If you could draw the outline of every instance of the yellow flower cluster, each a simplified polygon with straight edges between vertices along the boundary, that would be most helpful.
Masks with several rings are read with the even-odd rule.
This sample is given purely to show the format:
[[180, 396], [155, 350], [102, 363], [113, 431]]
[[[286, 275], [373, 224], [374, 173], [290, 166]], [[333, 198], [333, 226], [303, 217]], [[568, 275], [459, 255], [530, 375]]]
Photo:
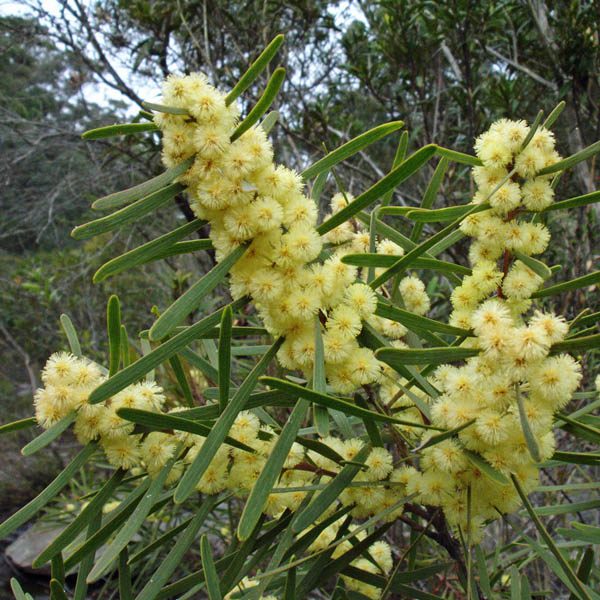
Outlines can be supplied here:
[[433, 381], [442, 393], [432, 406], [432, 424], [447, 429], [465, 427], [454, 437], [423, 450], [420, 464], [422, 474], [414, 473], [407, 485], [408, 492], [418, 492], [425, 502], [442, 507], [451, 525], [467, 530], [468, 492], [471, 488], [471, 532], [478, 539], [484, 521], [515, 510], [519, 504], [518, 496], [511, 483], [501, 484], [484, 475], [470, 458], [476, 453], [507, 478], [513, 473], [528, 491], [537, 486], [538, 468], [526, 440], [519, 408], [519, 403], [537, 446], [538, 460], [550, 459], [554, 451], [553, 413], [569, 401], [581, 378], [579, 364], [568, 355], [549, 356], [550, 346], [565, 339], [569, 327], [562, 317], [537, 311], [527, 320], [523, 315], [532, 305], [530, 297], [543, 280], [522, 262], [513, 258], [515, 250], [527, 255], [542, 253], [551, 237], [543, 224], [519, 219], [531, 211], [539, 211], [552, 202], [553, 192], [547, 177], [535, 177], [538, 170], [557, 160], [552, 133], [542, 128], [535, 133], [526, 148], [521, 149], [530, 131], [525, 122], [500, 120], [476, 141], [476, 151], [484, 166], [473, 168], [478, 189], [475, 203], [489, 202], [491, 208], [467, 217], [462, 224], [463, 232], [475, 238], [470, 254], [473, 271], [452, 294], [452, 324], [473, 330], [475, 337], [463, 344], [481, 350], [478, 356], [468, 359], [463, 367], [439, 366]]
[[[156, 122], [163, 132], [163, 161], [169, 167], [193, 157], [193, 165], [181, 179], [186, 186], [195, 215], [210, 222], [210, 235], [219, 262], [239, 245], [247, 245], [247, 249], [231, 270], [231, 291], [234, 298], [250, 295], [267, 330], [275, 336], [284, 336], [285, 340], [278, 354], [279, 363], [286, 369], [300, 369], [310, 376], [314, 363], [316, 326], [322, 328], [327, 379], [332, 388], [339, 393], [350, 393], [361, 385], [378, 382], [382, 367], [370, 349], [360, 347], [356, 340], [366, 320], [387, 333], [397, 335], [399, 326], [374, 316], [376, 296], [369, 286], [359, 281], [358, 269], [341, 261], [346, 253], [368, 251], [371, 236], [355, 222], [346, 222], [328, 233], [325, 240], [333, 246], [331, 251], [323, 251], [323, 240], [316, 230], [318, 211], [315, 202], [304, 194], [302, 178], [292, 170], [274, 164], [271, 144], [261, 126], [253, 127], [231, 142], [237, 122], [237, 110], [234, 105], [227, 106], [224, 95], [209, 84], [201, 74], [170, 76], [164, 84], [163, 103], [187, 111], [188, 115], [157, 113]], [[421, 281], [413, 276], [401, 289], [409, 310], [424, 312], [430, 306]], [[331, 201], [331, 213], [341, 210], [352, 198], [338, 193]], [[387, 240], [382, 240], [377, 251], [401, 255], [402, 249]]]

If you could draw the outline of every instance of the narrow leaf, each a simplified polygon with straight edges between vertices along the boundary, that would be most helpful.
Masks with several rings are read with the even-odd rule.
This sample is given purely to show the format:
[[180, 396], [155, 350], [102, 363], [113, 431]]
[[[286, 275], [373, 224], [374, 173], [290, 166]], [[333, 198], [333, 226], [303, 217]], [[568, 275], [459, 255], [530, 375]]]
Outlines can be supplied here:
[[116, 229], [130, 222], [135, 221], [165, 205], [169, 200], [185, 189], [184, 186], [178, 183], [174, 183], [147, 196], [113, 213], [82, 225], [76, 227], [72, 230], [71, 235], [74, 239], [83, 240]]
[[560, 293], [599, 284], [600, 282], [600, 271], [596, 271], [572, 280], [541, 289], [533, 293], [531, 297], [534, 298], [538, 298], [550, 296]]
[[583, 195], [553, 203], [542, 211], [544, 213], [559, 210], [580, 207], [595, 203], [600, 201], [600, 190]]
[[271, 41], [263, 51], [242, 76], [234, 87], [225, 98], [226, 105], [233, 103], [243, 92], [247, 90], [266, 68], [273, 58], [284, 41], [284, 35], [279, 34]]
[[333, 167], [343, 161], [364, 149], [370, 145], [403, 127], [404, 123], [401, 120], [380, 125], [356, 137], [334, 150], [302, 172], [302, 177], [306, 180], [311, 179], [323, 172], [327, 172]]
[[[420, 208], [428, 209], [434, 205], [437, 195], [447, 170], [448, 166], [448, 160], [446, 157], [442, 157], [438, 163], [426, 190]], [[423, 224], [419, 222], [415, 223], [411, 232], [410, 238], [414, 243], [419, 238], [423, 228]]]
[[[177, 541], [167, 556], [157, 569], [152, 574], [144, 587], [137, 596], [135, 600], [154, 600], [162, 588], [168, 581], [173, 572], [180, 566], [185, 555], [188, 550], [193, 543], [200, 528], [215, 505], [215, 500], [211, 497], [206, 498], [200, 507], [195, 509], [196, 513], [182, 535], [178, 537]], [[203, 566], [208, 579], [208, 573], [203, 557], [202, 560]], [[203, 536], [204, 541], [207, 536]]]
[[491, 479], [501, 484], [505, 485], [509, 483], [509, 481], [506, 476], [492, 466], [483, 458], [478, 454], [466, 449], [462, 449], [467, 458], [478, 470]]
[[93, 210], [111, 210], [125, 205], [133, 201], [144, 198], [162, 189], [175, 180], [190, 168], [195, 158], [191, 157], [180, 164], [172, 167], [163, 173], [149, 180], [125, 190], [120, 191], [98, 199], [92, 205]]
[[0, 426], [0, 435], [33, 427], [37, 425], [37, 421], [35, 417], [29, 417], [1, 425]]
[[570, 565], [565, 559], [533, 508], [521, 486], [517, 478], [511, 474], [512, 481], [526, 509], [529, 514], [542, 538], [556, 559], [571, 583], [579, 593], [581, 598], [585, 600], [592, 600], [584, 585], [573, 571]]
[[118, 584], [120, 600], [133, 600], [133, 594], [130, 568], [128, 562], [128, 553], [127, 548], [124, 548], [119, 555], [118, 578]]
[[551, 112], [545, 120], [542, 127], [546, 129], [550, 129], [554, 123], [558, 118], [563, 111], [566, 106], [566, 102], [561, 100], [557, 105]]
[[597, 141], [584, 149], [569, 157], [542, 169], [537, 174], [537, 176], [546, 175], [571, 168], [577, 164], [590, 158], [600, 151], [600, 141]]
[[[172, 430], [189, 432], [203, 437], [207, 437], [212, 428], [210, 424], [206, 424], [179, 417], [181, 413], [169, 414], [162, 414], [144, 410], [131, 408], [123, 408], [116, 411], [119, 416], [129, 421], [149, 428], [155, 431], [168, 431]], [[231, 446], [247, 452], [254, 452], [253, 448], [228, 436], [226, 436], [223, 442]]]
[[153, 123], [125, 123], [123, 124], [116, 124], [93, 129], [84, 132], [81, 137], [86, 140], [94, 140], [107, 138], [117, 136], [121, 136], [135, 134], [148, 131], [159, 131], [159, 128]]
[[29, 456], [47, 446], [57, 438], [72, 424], [76, 417], [76, 411], [72, 411], [22, 448], [21, 452], [23, 456]]
[[33, 568], [38, 568], [44, 564], [54, 556], [59, 553], [70, 543], [75, 539], [77, 535], [91, 523], [97, 513], [101, 512], [104, 505], [111, 496], [122, 480], [125, 474], [124, 470], [117, 470], [79, 514], [35, 559], [32, 564]]
[[169, 106], [156, 103], [146, 102], [146, 101], [142, 103], [145, 108], [152, 111], [165, 113], [170, 114], [186, 116], [191, 116], [188, 110], [184, 108], [174, 107]]
[[232, 317], [231, 307], [228, 306], [223, 313], [220, 326], [218, 353], [219, 369], [218, 377], [219, 395], [219, 404], [221, 413], [225, 410], [229, 397], [231, 366]]
[[361, 469], [360, 465], [354, 463], [364, 463], [372, 448], [366, 444], [356, 455], [353, 463], [346, 464], [341, 470], [313, 500], [301, 512], [297, 513], [292, 522], [291, 527], [294, 532], [298, 533], [304, 530], [313, 524], [336, 500], [342, 492], [354, 478]]
[[[177, 241], [200, 228], [205, 222], [197, 219], [168, 233], [108, 261], [97, 270], [93, 277], [94, 283], [97, 283], [128, 269], [148, 262], [157, 258], [166, 250], [173, 247]], [[201, 240], [193, 240], [196, 242]]]
[[551, 277], [553, 274], [551, 270], [545, 263], [530, 256], [524, 254], [518, 251], [513, 251], [514, 256], [528, 267], [543, 279], [545, 280]]
[[342, 223], [350, 219], [359, 212], [380, 198], [389, 191], [392, 190], [422, 167], [435, 153], [435, 146], [429, 145], [418, 150], [396, 168], [349, 204], [324, 222], [317, 229], [318, 233], [322, 235], [333, 229]]
[[149, 338], [156, 341], [164, 338], [192, 312], [196, 309], [205, 297], [218, 285], [223, 281], [230, 269], [244, 253], [248, 247], [239, 246], [226, 257], [183, 294], [159, 317], [150, 330]]
[[109, 377], [111, 377], [119, 370], [120, 360], [120, 345], [121, 323], [121, 312], [120, 303], [118, 297], [113, 294], [109, 299], [107, 306], [107, 327], [109, 347]]
[[244, 507], [237, 530], [238, 538], [243, 541], [248, 538], [254, 529], [267, 502], [269, 494], [280, 476], [283, 466], [305, 416], [309, 405], [306, 400], [299, 400], [278, 437], [257, 480], [252, 489]]
[[426, 317], [420, 316], [403, 309], [381, 302], [379, 302], [376, 309], [375, 314], [382, 317], [398, 322], [404, 325], [409, 329], [419, 331], [437, 332], [457, 336], [473, 337], [472, 331], [448, 325]]
[[[325, 369], [324, 348], [320, 322], [318, 316], [315, 319], [315, 354], [313, 370], [313, 377], [312, 388], [316, 391], [326, 393], [326, 378]], [[318, 405], [314, 405], [314, 420], [317, 432], [321, 438], [326, 437], [329, 433], [329, 415], [328, 411], [325, 407]]]
[[456, 436], [458, 433], [474, 424], [477, 419], [472, 419], [457, 427], [444, 432], [439, 434], [433, 435], [415, 449], [414, 452], [419, 452], [429, 447], [437, 444], [445, 440]]
[[410, 348], [383, 348], [375, 351], [376, 357], [391, 366], [399, 365], [403, 366], [408, 365], [427, 365], [461, 361], [479, 354], [479, 349], [456, 347], [442, 347], [438, 348], [426, 348], [422, 349]]
[[210, 546], [206, 535], [203, 535], [201, 539], [201, 559], [207, 587], [207, 591], [209, 600], [221, 600], [222, 596], [220, 588], [220, 583], [216, 568], [213, 560]]
[[284, 80], [286, 72], [284, 68], [278, 67], [273, 73], [268, 82], [264, 92], [256, 104], [249, 113], [236, 128], [231, 137], [232, 142], [240, 137], [257, 122], [262, 116], [268, 110], [275, 99]]
[[82, 352], [77, 333], [69, 316], [63, 313], [60, 317], [60, 322], [67, 339], [72, 354], [78, 357], [82, 357]]
[[175, 503], [181, 503], [190, 495], [207, 468], [216, 452], [226, 437], [238, 414], [243, 408], [248, 398], [255, 387], [259, 378], [265, 371], [283, 342], [281, 337], [273, 345], [269, 351], [261, 359], [244, 381], [213, 427], [195, 458], [184, 473], [175, 491], [174, 497]]
[[530, 455], [535, 462], [541, 462], [541, 457], [538, 445], [529, 423], [525, 409], [524, 402], [518, 386], [516, 386], [517, 401], [521, 426]]
[[127, 545], [133, 536], [137, 534], [142, 524], [150, 512], [159, 494], [176, 459], [174, 455], [165, 465], [151, 483], [148, 489], [139, 503], [127, 521], [117, 535], [107, 547], [94, 566], [87, 579], [88, 583], [92, 583], [96, 581], [106, 573], [119, 554]]
[[[395, 264], [399, 257], [380, 254], [373, 254], [365, 253], [363, 254], [349, 254], [342, 257], [342, 262], [348, 264], [363, 267], [389, 267]], [[448, 273], [457, 273], [463, 275], [469, 275], [473, 272], [469, 268], [456, 264], [432, 258], [418, 258], [413, 261], [412, 266], [415, 269], [428, 269]]]
[[[202, 334], [210, 330], [219, 323], [223, 309], [221, 308], [203, 319], [174, 336], [148, 354], [140, 358], [128, 367], [120, 371], [99, 386], [90, 394], [89, 403], [94, 404], [104, 401], [133, 383], [140, 380], [144, 375], [178, 352]], [[239, 306], [243, 303], [238, 300]], [[232, 306], [238, 306], [235, 302]]]
[[376, 421], [402, 424], [417, 427], [430, 428], [421, 424], [408, 421], [401, 420], [394, 417], [361, 408], [351, 403], [338, 398], [314, 391], [307, 388], [284, 380], [271, 377], [262, 377], [261, 381], [267, 385], [309, 400], [311, 402], [341, 411], [347, 415], [353, 415], [362, 418], [369, 418]]
[[37, 496], [27, 504], [20, 509], [0, 525], [0, 540], [6, 537], [28, 521], [60, 492], [71, 480], [80, 467], [85, 464], [97, 448], [97, 444], [92, 442], [85, 446], [67, 467]]
[[478, 157], [471, 155], [448, 149], [440, 146], [436, 146], [436, 153], [441, 156], [446, 158], [451, 161], [472, 166], [482, 166], [483, 164], [481, 160]]

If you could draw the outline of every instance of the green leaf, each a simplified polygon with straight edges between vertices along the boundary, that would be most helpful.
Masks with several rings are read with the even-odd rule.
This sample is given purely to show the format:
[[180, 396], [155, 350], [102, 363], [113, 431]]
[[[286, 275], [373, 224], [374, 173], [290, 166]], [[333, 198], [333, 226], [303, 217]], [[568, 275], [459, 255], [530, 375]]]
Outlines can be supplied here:
[[329, 153], [318, 161], [302, 172], [301, 176], [305, 180], [311, 179], [316, 176], [324, 172], [329, 172], [331, 168], [364, 149], [370, 145], [403, 127], [404, 123], [400, 121], [393, 122], [382, 124], [356, 137]]
[[299, 400], [293, 410], [276, 441], [256, 482], [253, 486], [245, 505], [239, 522], [237, 531], [238, 539], [243, 540], [247, 539], [253, 531], [266, 504], [270, 493], [281, 473], [283, 466], [306, 414], [309, 404], [306, 400]]
[[396, 168], [389, 173], [345, 207], [325, 221], [317, 228], [318, 233], [322, 235], [333, 229], [342, 223], [348, 220], [381, 197], [389, 191], [392, 190], [422, 167], [435, 153], [435, 146], [429, 145], [418, 150]]
[[161, 190], [171, 183], [190, 168], [194, 160], [193, 156], [180, 164], [170, 168], [163, 173], [151, 179], [132, 187], [106, 196], [98, 199], [91, 205], [94, 210], [111, 210], [127, 204], [133, 201], [145, 198], [152, 194]]
[[35, 417], [29, 417], [1, 425], [0, 426], [0, 435], [29, 428], [37, 425], [37, 421]]
[[398, 322], [404, 325], [409, 329], [419, 332], [420, 331], [435, 332], [458, 336], [473, 337], [474, 334], [469, 330], [451, 326], [429, 318], [417, 315], [408, 311], [382, 302], [378, 302], [375, 314], [382, 317]]
[[24, 456], [29, 456], [47, 446], [57, 438], [72, 424], [76, 417], [76, 411], [72, 411], [61, 419], [22, 448], [21, 453]]
[[262, 95], [250, 112], [241, 122], [234, 131], [231, 137], [232, 142], [236, 140], [240, 137], [255, 124], [270, 107], [278, 93], [281, 86], [285, 78], [286, 70], [279, 66], [272, 74]]
[[231, 366], [232, 317], [232, 312], [230, 307], [228, 306], [223, 313], [220, 326], [218, 353], [219, 369], [218, 375], [219, 397], [219, 404], [221, 413], [225, 410], [229, 397]]
[[283, 600], [296, 600], [296, 569], [292, 568], [287, 573], [285, 586]]
[[[168, 581], [173, 572], [180, 566], [186, 553], [194, 541], [198, 532], [206, 519], [208, 515], [215, 505], [215, 499], [211, 497], [207, 497], [199, 508], [195, 508], [195, 515], [192, 519], [182, 535], [177, 538], [177, 541], [165, 559], [149, 578], [145, 586], [136, 597], [136, 600], [154, 600], [157, 596], [161, 589]], [[210, 579], [206, 564], [203, 555], [202, 560], [203, 567], [210, 587]], [[207, 536], [203, 536], [201, 545]], [[214, 565], [212, 567], [214, 571]]]
[[120, 345], [121, 323], [121, 311], [119, 298], [114, 294], [110, 296], [107, 305], [107, 327], [109, 346], [109, 377], [111, 377], [119, 370], [120, 360]]
[[[321, 326], [318, 315], [315, 318], [315, 356], [314, 360], [312, 388], [317, 392], [326, 393], [326, 378], [325, 369], [324, 348], [321, 329]], [[313, 413], [316, 430], [320, 437], [325, 438], [329, 433], [329, 415], [328, 411], [325, 407], [315, 404]]]
[[523, 399], [517, 384], [516, 388], [516, 392], [519, 415], [521, 426], [530, 455], [534, 462], [541, 462], [541, 457], [538, 445], [532, 430], [528, 421]]
[[414, 260], [431, 249], [434, 252], [433, 248], [442, 244], [440, 251], [445, 247], [444, 242], [449, 239], [452, 241], [462, 238], [462, 232], [456, 231], [456, 227], [470, 212], [475, 210], [478, 204], [470, 211], [463, 214], [440, 231], [417, 246], [414, 246], [408, 253], [401, 257], [390, 267], [370, 284], [373, 289], [376, 289], [383, 284], [394, 275], [398, 275], [412, 264]]
[[570, 352], [570, 353], [590, 350], [600, 348], [600, 334], [596, 334], [587, 336], [570, 339], [554, 344], [551, 348], [551, 354], [555, 354], [561, 352]]
[[107, 501], [121, 482], [125, 474], [124, 470], [117, 470], [95, 495], [93, 498], [77, 516], [69, 524], [34, 560], [32, 564], [33, 568], [39, 568], [59, 553], [71, 543], [81, 531], [89, 525], [97, 513], [102, 511], [102, 508]]
[[176, 115], [191, 116], [188, 110], [184, 108], [173, 107], [156, 103], [153, 103], [144, 101], [142, 104], [145, 108], [152, 111]]
[[[95, 553], [127, 519], [133, 512], [141, 500], [142, 496], [146, 493], [151, 481], [150, 477], [145, 477], [138, 486], [133, 489], [120, 503], [118, 507], [111, 511], [108, 516], [106, 523], [100, 528], [100, 522], [93, 533], [88, 532], [88, 536], [82, 544], [77, 547], [65, 561], [65, 568], [67, 572], [81, 562], [81, 567], [88, 562], [89, 558], [94, 556]], [[92, 570], [93, 562], [89, 564], [88, 573]], [[95, 514], [102, 516], [101, 512]], [[93, 520], [90, 527], [94, 524]]]
[[451, 429], [439, 434], [434, 435], [430, 437], [424, 442], [416, 448], [415, 447], [414, 452], [419, 452], [429, 447], [437, 444], [445, 440], [453, 437], [463, 430], [469, 427], [475, 423], [477, 419], [471, 419], [465, 423], [455, 428]]
[[261, 122], [260, 125], [267, 135], [272, 129], [277, 122], [281, 114], [277, 111], [270, 111]]
[[[174, 247], [176, 241], [199, 229], [205, 222], [197, 219], [168, 233], [108, 261], [101, 266], [96, 272], [93, 277], [93, 282], [97, 283], [128, 269], [161, 258], [165, 256], [165, 252]], [[196, 242], [205, 240], [192, 240]]]
[[225, 98], [226, 105], [233, 103], [243, 92], [247, 90], [266, 68], [275, 55], [285, 39], [283, 34], [279, 34], [271, 41], [263, 51], [242, 76], [234, 87]]
[[117, 136], [129, 135], [149, 131], [159, 131], [159, 128], [153, 123], [125, 123], [106, 126], [89, 130], [83, 133], [81, 137], [86, 140], [94, 140], [107, 138]]
[[584, 452], [576, 452], [556, 451], [552, 457], [552, 460], [554, 460], [571, 464], [579, 464], [600, 465], [600, 453]]
[[529, 131], [521, 146], [520, 151], [523, 151], [529, 144], [533, 138], [538, 129], [540, 124], [543, 117], [544, 111], [540, 110], [537, 114], [535, 119], [531, 126], [530, 125]]
[[582, 523], [573, 523], [573, 529], [561, 528], [557, 528], [557, 532], [564, 537], [569, 539], [591, 543], [596, 545], [600, 545], [600, 527], [589, 525]]
[[537, 172], [537, 176], [546, 175], [571, 168], [577, 164], [590, 158], [599, 152], [600, 152], [600, 141], [598, 141], [573, 155], [554, 164], [544, 168]]
[[509, 483], [509, 481], [506, 476], [492, 466], [483, 458], [479, 454], [463, 448], [463, 452], [469, 461], [483, 474], [500, 484], [505, 485]]
[[[594, 564], [594, 549], [590, 547], [587, 547], [584, 552], [577, 570], [577, 576], [583, 583], [588, 583]], [[577, 600], [576, 596], [572, 594], [569, 600]]]
[[[211, 431], [212, 426], [187, 419], [178, 416], [183, 413], [167, 414], [162, 414], [144, 410], [131, 408], [121, 408], [116, 413], [122, 418], [129, 421], [149, 428], [155, 431], [167, 431], [172, 430], [189, 432], [203, 437], [207, 437]], [[233, 447], [252, 453], [255, 450], [250, 446], [238, 441], [234, 438], [226, 436], [223, 442]]]
[[550, 129], [554, 123], [558, 118], [563, 111], [566, 106], [566, 102], [561, 100], [557, 105], [551, 112], [545, 120], [542, 127], [546, 129]]
[[362, 418], [369, 418], [376, 421], [401, 424], [424, 428], [430, 428], [419, 423], [401, 420], [394, 417], [361, 408], [349, 402], [336, 398], [284, 380], [272, 377], [262, 377], [261, 381], [265, 384], [275, 388], [324, 406], [338, 410], [348, 415], [353, 415]]
[[130, 568], [128, 562], [128, 552], [127, 548], [124, 548], [119, 555], [118, 578], [119, 596], [120, 600], [133, 600], [133, 594]]
[[518, 251], [513, 251], [514, 256], [528, 267], [543, 279], [545, 280], [550, 278], [553, 274], [550, 268], [544, 263], [530, 256], [524, 254]]
[[92, 442], [85, 446], [67, 467], [39, 494], [0, 525], [0, 540], [5, 538], [29, 520], [50, 501], [70, 482], [74, 475], [84, 463], [85, 464], [97, 448], [97, 444]]
[[544, 213], [552, 211], [566, 209], [579, 207], [591, 204], [600, 201], [600, 190], [554, 203], [549, 206], [540, 212]]
[[[380, 254], [373, 254], [366, 253], [362, 254], [349, 254], [342, 257], [343, 263], [361, 267], [389, 267], [395, 264], [399, 257]], [[432, 258], [418, 258], [413, 261], [412, 266], [415, 269], [426, 269], [435, 270], [447, 273], [457, 273], [463, 275], [469, 275], [473, 272], [469, 268], [456, 264]]]
[[[448, 158], [442, 157], [438, 163], [423, 197], [420, 208], [424, 209], [428, 209], [434, 204], [440, 187], [448, 167]], [[423, 228], [423, 224], [419, 222], [415, 223], [411, 232], [410, 238], [414, 243], [419, 238]]]
[[[210, 330], [219, 323], [224, 308], [222, 308], [182, 331], [162, 344], [146, 355], [140, 358], [128, 367], [120, 371], [99, 386], [90, 394], [89, 401], [92, 405], [106, 400], [132, 383], [139, 381], [144, 375], [178, 352], [202, 334]], [[244, 302], [239, 301], [233, 304], [232, 309]]]
[[410, 365], [427, 365], [447, 363], [461, 361], [479, 354], [479, 349], [456, 347], [440, 347], [438, 348], [424, 348], [420, 349], [412, 348], [382, 348], [375, 351], [376, 357], [392, 367]]
[[157, 498], [156, 497], [162, 489], [169, 473], [177, 457], [177, 452], [165, 465], [151, 483], [141, 500], [127, 521], [116, 536], [102, 554], [94, 566], [87, 579], [88, 583], [92, 583], [96, 581], [105, 574], [121, 552], [138, 532], [144, 521], [150, 512]]
[[200, 546], [201, 548], [201, 559], [207, 586], [207, 591], [209, 600], [221, 600], [222, 598], [219, 579], [212, 556], [210, 546], [206, 535], [202, 535]]
[[539, 290], [532, 294], [531, 298], [538, 298], [550, 296], [560, 293], [599, 284], [600, 282], [600, 271], [596, 271], [566, 282], [561, 283]]
[[589, 594], [584, 585], [573, 571], [570, 565], [565, 559], [541, 521], [530, 503], [517, 478], [511, 474], [512, 481], [526, 509], [529, 514], [542, 538], [556, 559], [571, 583], [580, 595], [580, 598], [587, 600], [593, 600]]
[[181, 323], [189, 314], [195, 310], [212, 290], [223, 281], [230, 269], [246, 251], [247, 246], [239, 246], [234, 250], [168, 307], [152, 326], [149, 333], [150, 340], [157, 341], [162, 339], [171, 333], [175, 327]]
[[60, 322], [67, 339], [72, 354], [78, 357], [82, 357], [82, 352], [77, 333], [69, 316], [63, 313], [60, 317]]
[[600, 507], [600, 499], [592, 500], [580, 502], [567, 502], [563, 504], [548, 505], [541, 507], [537, 507], [534, 509], [537, 515], [543, 516], [560, 515], [586, 511], [587, 510], [594, 510]]
[[329, 174], [326, 170], [317, 176], [312, 186], [311, 197], [315, 202], [318, 206], [321, 194], [327, 180]]
[[[86, 580], [95, 560], [95, 552], [89, 552], [82, 560], [79, 566], [73, 598], [73, 600], [86, 600], [87, 596], [87, 584]], [[87, 530], [87, 539], [90, 539], [100, 528], [102, 520], [102, 512], [96, 512], [93, 516]]]
[[60, 582], [55, 579], [51, 579], [50, 584], [50, 600], [69, 600]]
[[16, 600], [26, 600], [26, 595], [17, 579], [13, 577], [10, 579], [10, 583], [11, 589]]
[[181, 522], [180, 524], [174, 527], [145, 546], [129, 558], [129, 564], [132, 565], [144, 558], [171, 540], [187, 527], [194, 517], [189, 517]]
[[370, 445], [365, 445], [356, 455], [354, 461], [345, 465], [341, 470], [327, 485], [304, 509], [296, 514], [292, 522], [291, 527], [294, 532], [298, 533], [306, 529], [310, 526], [336, 501], [340, 494], [352, 481], [361, 469], [360, 465], [355, 463], [363, 463], [366, 459], [371, 451]]
[[421, 208], [409, 211], [405, 216], [409, 219], [421, 223], [446, 222], [461, 217], [466, 214], [471, 214], [487, 211], [490, 207], [487, 202], [482, 204], [469, 204], [457, 206], [446, 207], [433, 210], [425, 210]]
[[259, 378], [265, 371], [283, 342], [281, 337], [273, 345], [269, 351], [262, 358], [246, 378], [216, 422], [193, 461], [184, 473], [175, 491], [174, 499], [177, 504], [182, 503], [192, 492], [209, 465], [213, 457], [225, 439], [238, 414], [243, 408], [256, 385]]
[[80, 240], [90, 238], [115, 229], [130, 222], [135, 221], [165, 205], [169, 200], [185, 189], [184, 186], [178, 183], [174, 183], [108, 215], [76, 227], [72, 230], [71, 235], [74, 239]]
[[478, 157], [456, 151], [445, 148], [444, 147], [436, 146], [436, 153], [441, 156], [446, 158], [451, 161], [472, 166], [482, 166], [483, 164], [481, 160]]

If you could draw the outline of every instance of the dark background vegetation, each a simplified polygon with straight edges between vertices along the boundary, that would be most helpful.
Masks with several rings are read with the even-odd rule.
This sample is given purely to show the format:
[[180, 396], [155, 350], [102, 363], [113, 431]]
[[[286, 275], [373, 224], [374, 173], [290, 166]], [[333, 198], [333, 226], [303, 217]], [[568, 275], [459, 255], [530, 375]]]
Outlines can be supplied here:
[[[548, 112], [562, 99], [568, 104], [555, 128], [563, 157], [600, 139], [600, 3], [596, 1], [478, 0], [353, 0], [346, 2], [315, 0], [101, 0], [97, 2], [61, 0], [54, 2], [23, 2], [13, 13], [4, 8], [0, 21], [0, 386], [2, 422], [29, 415], [40, 368], [50, 353], [66, 346], [57, 321], [61, 311], [71, 315], [89, 355], [102, 358], [105, 350], [104, 309], [109, 292], [118, 293], [124, 306], [124, 318], [133, 334], [151, 324], [153, 304], [162, 308], [203, 269], [206, 258], [169, 259], [94, 286], [90, 276], [103, 261], [160, 234], [190, 216], [183, 201], [127, 230], [82, 244], [69, 239], [71, 227], [92, 218], [92, 200], [161, 172], [157, 135], [83, 143], [79, 134], [88, 128], [133, 118], [144, 99], [156, 99], [161, 80], [171, 72], [202, 70], [223, 89], [232, 86], [254, 56], [277, 32], [287, 34], [279, 59], [289, 73], [276, 104], [282, 118], [272, 133], [279, 161], [300, 169], [336, 145], [384, 121], [402, 119], [410, 135], [410, 151], [430, 142], [471, 153], [474, 137], [500, 116], [533, 120], [539, 108]], [[557, 278], [566, 280], [591, 270], [598, 251], [599, 212], [594, 206], [551, 217], [554, 239], [549, 263], [564, 266]], [[0, 441], [6, 466], [0, 474], [0, 517], [43, 487], [62, 461], [60, 448], [24, 465], [17, 456], [21, 438]], [[397, 141], [389, 139], [367, 150], [337, 172], [351, 192], [364, 190], [389, 169]], [[562, 179], [558, 196], [566, 198], [598, 188], [598, 167], [590, 160]], [[438, 206], [469, 202], [472, 187], [466, 167], [451, 168], [438, 199]], [[597, 289], [587, 289], [561, 296], [556, 310], [571, 317], [597, 301]], [[398, 190], [394, 203], [418, 204], [434, 163]], [[450, 259], [465, 263], [465, 247], [460, 244], [450, 250]], [[242, 99], [246, 109], [260, 94], [260, 84]], [[441, 315], [446, 308], [441, 293], [433, 308]]]

